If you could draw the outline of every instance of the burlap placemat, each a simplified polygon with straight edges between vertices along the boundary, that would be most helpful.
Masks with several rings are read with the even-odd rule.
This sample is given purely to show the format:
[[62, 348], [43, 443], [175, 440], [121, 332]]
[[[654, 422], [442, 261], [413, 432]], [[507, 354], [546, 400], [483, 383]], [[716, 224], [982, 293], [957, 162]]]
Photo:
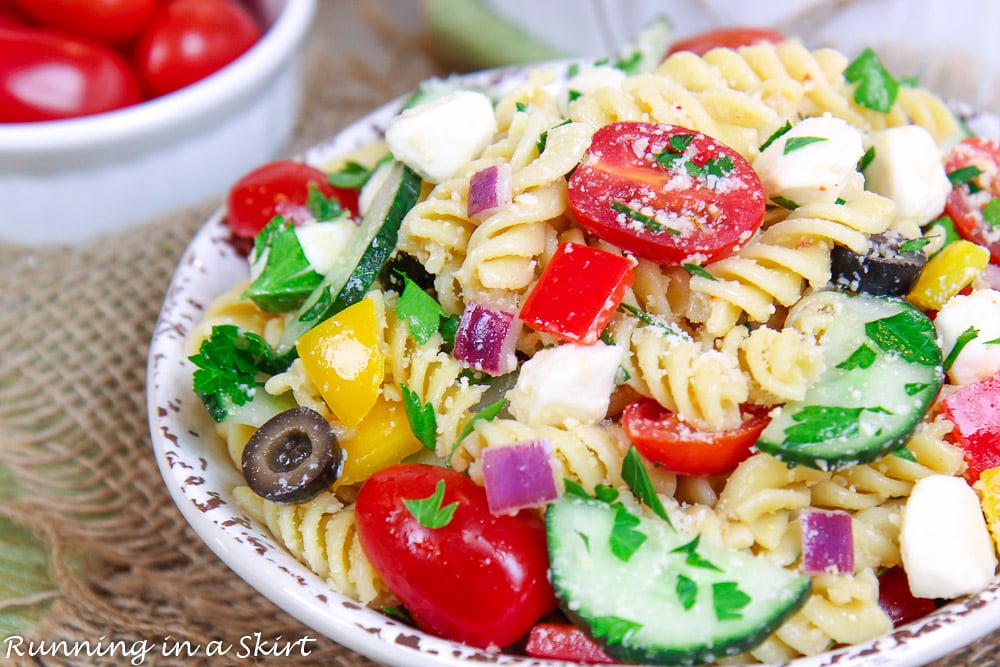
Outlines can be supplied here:
[[[233, 664], [236, 660], [206, 658], [204, 652], [213, 641], [234, 645], [257, 632], [265, 642], [310, 637], [309, 652], [278, 658], [250, 655], [238, 664], [317, 664], [357, 667], [376, 664], [302, 626], [233, 574], [189, 528], [170, 499], [157, 470], [149, 442], [145, 402], [145, 367], [148, 344], [162, 299], [181, 252], [218, 203], [214, 201], [80, 246], [24, 247], [0, 244], [0, 634], [0, 665], [130, 665], [128, 657], [45, 656], [17, 658], [10, 642], [83, 641], [109, 643], [120, 640], [138, 652], [140, 642], [148, 642], [144, 665]], [[368, 57], [344, 58], [322, 40], [311, 47], [306, 73], [307, 100], [289, 152], [297, 151], [334, 132], [369, 109], [409, 89], [437, 68], [422, 48], [376, 12], [365, 15], [370, 25], [395, 45], [379, 68]], [[1000, 635], [995, 634], [937, 663], [995, 665], [1000, 659]], [[164, 657], [162, 646], [196, 647], [200, 656]]]

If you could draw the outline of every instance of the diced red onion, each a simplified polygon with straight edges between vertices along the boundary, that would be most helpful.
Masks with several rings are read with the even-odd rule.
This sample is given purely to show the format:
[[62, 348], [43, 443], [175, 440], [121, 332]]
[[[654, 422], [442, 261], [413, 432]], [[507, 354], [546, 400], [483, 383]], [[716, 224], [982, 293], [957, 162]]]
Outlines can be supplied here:
[[551, 442], [545, 438], [487, 447], [483, 450], [481, 459], [483, 482], [490, 511], [495, 514], [511, 513], [525, 508], [542, 506], [558, 498], [560, 493], [553, 466], [553, 455]]
[[801, 570], [806, 574], [848, 574], [854, 571], [854, 552], [851, 515], [844, 511], [830, 511], [808, 508], [801, 512], [800, 519], [802, 546]]
[[1000, 290], [1000, 266], [991, 262], [985, 268], [981, 275], [982, 279], [989, 285], [991, 289]]
[[483, 169], [473, 174], [469, 183], [467, 215], [471, 219], [482, 219], [499, 209], [510, 204], [512, 200], [511, 168], [509, 163], [500, 163]]
[[466, 366], [495, 376], [506, 374], [516, 369], [517, 363], [515, 347], [522, 325], [521, 320], [513, 313], [492, 309], [474, 302], [469, 302], [463, 312], [457, 332], [452, 355]]

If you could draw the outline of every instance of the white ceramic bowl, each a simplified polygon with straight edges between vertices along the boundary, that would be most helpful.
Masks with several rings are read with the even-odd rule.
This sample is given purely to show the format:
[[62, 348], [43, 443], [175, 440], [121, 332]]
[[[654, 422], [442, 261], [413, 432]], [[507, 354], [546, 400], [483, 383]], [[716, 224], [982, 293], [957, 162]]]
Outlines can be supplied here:
[[207, 78], [174, 93], [126, 108], [83, 118], [38, 123], [0, 124], [0, 240], [21, 243], [73, 243], [125, 228], [130, 225], [202, 202], [219, 194], [247, 170], [278, 155], [289, 140], [300, 106], [302, 48], [316, 10], [316, 0], [257, 0], [253, 5], [271, 25], [258, 42], [237, 60]]
[[[248, 274], [246, 260], [236, 254], [227, 240], [229, 235], [220, 210], [200, 230], [183, 256], [170, 287], [151, 343], [147, 382], [148, 411], [154, 450], [164, 481], [182, 514], [207, 545], [243, 579], [311, 629], [377, 661], [400, 667], [466, 667], [469, 660], [522, 667], [565, 667], [569, 663], [486, 653], [477, 649], [431, 636], [356, 603], [339, 594], [281, 547], [264, 527], [243, 516], [232, 497], [232, 488], [244, 483], [215, 434], [213, 424], [191, 388], [193, 365], [184, 357], [184, 337], [200, 321], [209, 302]], [[792, 661], [794, 667], [889, 665], [900, 667], [921, 665], [957, 650], [1000, 627], [1000, 577], [983, 592], [949, 604], [934, 613], [874, 641]], [[380, 138], [390, 119], [400, 110], [400, 100], [384, 106], [346, 128], [337, 137], [310, 150], [304, 158], [317, 166]], [[469, 84], [513, 86], [523, 80], [524, 69], [510, 69], [470, 75]], [[994, 115], [971, 119], [978, 132], [1000, 137], [1000, 125]]]

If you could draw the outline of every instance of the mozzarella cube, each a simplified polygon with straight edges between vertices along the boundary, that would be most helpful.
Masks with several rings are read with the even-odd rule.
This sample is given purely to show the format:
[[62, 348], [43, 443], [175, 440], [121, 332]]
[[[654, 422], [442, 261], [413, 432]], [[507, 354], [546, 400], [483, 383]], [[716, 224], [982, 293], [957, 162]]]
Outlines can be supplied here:
[[340, 259], [358, 228], [354, 221], [348, 216], [332, 221], [306, 224], [295, 228], [295, 232], [303, 253], [313, 270], [322, 275], [327, 274]]
[[906, 125], [881, 130], [871, 133], [871, 145], [875, 155], [865, 171], [866, 185], [872, 191], [892, 199], [896, 205], [896, 227], [902, 231], [910, 230], [914, 236], [919, 234], [918, 228], [939, 215], [952, 188], [944, 168], [941, 154], [931, 134], [924, 128], [914, 125]]
[[857, 170], [858, 162], [865, 152], [860, 131], [841, 119], [828, 116], [806, 118], [774, 141], [754, 159], [753, 166], [760, 177], [767, 198], [782, 197], [799, 205], [835, 202], [842, 194], [861, 189], [864, 179]]
[[916, 482], [904, 508], [900, 536], [900, 552], [912, 595], [922, 598], [952, 598], [980, 591], [990, 583], [996, 571], [997, 559], [993, 541], [988, 530], [977, 494], [963, 478], [934, 474]]
[[967, 295], [959, 294], [948, 300], [941, 308], [935, 318], [934, 324], [943, 352], [947, 355], [954, 347], [960, 336], [971, 327], [979, 333], [961, 349], [948, 371], [950, 381], [957, 385], [967, 385], [993, 375], [1000, 370], [1000, 343], [988, 343], [1000, 340], [1000, 291], [989, 289], [975, 291]]
[[472, 91], [457, 91], [404, 111], [392, 120], [386, 131], [386, 141], [394, 157], [408, 166], [428, 182], [437, 183], [455, 175], [466, 164], [476, 157], [488, 146], [497, 130], [497, 125], [492, 103], [486, 95]]
[[615, 386], [615, 378], [623, 359], [622, 348], [598, 342], [592, 345], [564, 344], [541, 350], [522, 365], [515, 387], [508, 393], [510, 414], [517, 419], [528, 424], [571, 427], [581, 424], [594, 424], [605, 418]]
[[626, 73], [621, 69], [607, 65], [593, 66], [583, 65], [578, 73], [567, 81], [565, 97], [568, 98], [571, 92], [582, 95], [604, 87], [620, 88], [627, 77]]

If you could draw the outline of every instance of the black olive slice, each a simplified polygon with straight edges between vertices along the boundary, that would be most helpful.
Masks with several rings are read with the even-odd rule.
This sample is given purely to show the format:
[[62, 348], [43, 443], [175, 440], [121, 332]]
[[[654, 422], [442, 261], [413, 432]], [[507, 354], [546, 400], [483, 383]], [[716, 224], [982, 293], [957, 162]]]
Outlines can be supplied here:
[[270, 419], [255, 431], [243, 451], [242, 468], [247, 484], [257, 495], [277, 503], [305, 502], [327, 490], [340, 475], [343, 463], [343, 455], [332, 427], [321, 414], [307, 407], [296, 407], [283, 412]]
[[894, 231], [871, 236], [869, 250], [864, 254], [858, 254], [843, 246], [835, 245], [831, 253], [831, 281], [834, 286], [851, 292], [900, 297], [908, 294], [927, 261], [926, 255], [919, 250], [901, 252], [900, 247], [907, 240]]

